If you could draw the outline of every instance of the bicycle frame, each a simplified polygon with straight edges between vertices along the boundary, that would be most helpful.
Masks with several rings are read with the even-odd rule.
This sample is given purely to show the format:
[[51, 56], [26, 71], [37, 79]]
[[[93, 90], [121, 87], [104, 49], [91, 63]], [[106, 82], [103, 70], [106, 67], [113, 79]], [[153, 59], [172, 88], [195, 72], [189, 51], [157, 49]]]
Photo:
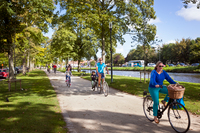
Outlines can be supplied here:
[[[158, 116], [157, 114], [158, 119], [161, 119], [164, 112], [170, 105], [171, 104], [177, 101], [175, 100], [177, 99], [172, 99], [170, 98], [168, 103], [167, 104], [165, 108], [164, 106], [164, 109], [160, 107], [160, 105], [159, 103], [158, 110]], [[146, 91], [143, 92], [143, 97], [146, 96], [147, 96], [148, 92]], [[162, 110], [162, 111], [161, 112], [161, 110]]]
[[[164, 112], [170, 105], [171, 104], [177, 101], [175, 100], [177, 99], [172, 99], [170, 98], [168, 103], [167, 104], [164, 108], [165, 109], [161, 108], [159, 103], [158, 114], [157, 116], [159, 120], [160, 119], [161, 119]], [[162, 109], [162, 111], [160, 110]]]

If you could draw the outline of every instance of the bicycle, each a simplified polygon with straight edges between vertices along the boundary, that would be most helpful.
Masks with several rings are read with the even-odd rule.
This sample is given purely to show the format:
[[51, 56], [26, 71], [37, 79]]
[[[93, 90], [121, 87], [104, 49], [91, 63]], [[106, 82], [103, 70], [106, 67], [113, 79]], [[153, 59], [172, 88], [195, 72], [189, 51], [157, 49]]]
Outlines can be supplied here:
[[101, 87], [97, 87], [97, 92], [99, 88], [99, 94], [101, 94], [103, 90], [103, 92], [105, 97], [107, 97], [109, 92], [109, 87], [106, 81], [104, 80], [103, 84], [101, 81], [100, 86]]
[[70, 80], [67, 79], [66, 82], [66, 84], [69, 88], [70, 86]]
[[92, 89], [94, 92], [96, 87], [98, 91], [98, 81], [96, 79], [92, 85], [92, 83], [91, 81], [92, 87]]
[[48, 68], [47, 69], [47, 70], [50, 74], [50, 69]]
[[[186, 108], [181, 104], [176, 101], [176, 99], [171, 99], [170, 97], [169, 101], [165, 107], [164, 107], [159, 104], [158, 109], [158, 113], [157, 118], [160, 119], [161, 119], [164, 112], [168, 107], [168, 119], [171, 126], [177, 133], [185, 133], [189, 130], [190, 126], [190, 117], [188, 112]], [[150, 95], [146, 95], [149, 93], [145, 91], [143, 93], [143, 99], [144, 97], [143, 104], [143, 109], [144, 113], [148, 120], [152, 122], [154, 121], [153, 110], [153, 101]]]

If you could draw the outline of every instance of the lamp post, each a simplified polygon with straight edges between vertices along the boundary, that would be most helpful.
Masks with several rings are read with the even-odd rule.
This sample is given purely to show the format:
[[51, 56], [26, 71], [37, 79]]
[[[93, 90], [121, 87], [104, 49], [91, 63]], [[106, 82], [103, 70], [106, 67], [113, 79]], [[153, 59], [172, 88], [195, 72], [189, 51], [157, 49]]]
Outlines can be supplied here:
[[159, 62], [160, 60], [160, 44], [159, 46]]
[[110, 50], [111, 54], [111, 84], [113, 81], [113, 77], [112, 64], [113, 60], [112, 62], [112, 42], [111, 38], [112, 30], [112, 22], [109, 22], [110, 36], [110, 44], [111, 46]]

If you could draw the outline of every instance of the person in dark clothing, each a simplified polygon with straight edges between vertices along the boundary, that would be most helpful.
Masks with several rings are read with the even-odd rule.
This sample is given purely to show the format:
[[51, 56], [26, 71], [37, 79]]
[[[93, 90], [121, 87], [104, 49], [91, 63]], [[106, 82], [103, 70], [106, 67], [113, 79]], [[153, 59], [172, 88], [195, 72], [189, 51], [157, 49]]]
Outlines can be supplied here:
[[70, 71], [72, 71], [72, 67], [69, 63], [68, 68], [70, 68]]
[[96, 84], [97, 78], [95, 71], [92, 71], [91, 77], [92, 79], [92, 90], [94, 88]]

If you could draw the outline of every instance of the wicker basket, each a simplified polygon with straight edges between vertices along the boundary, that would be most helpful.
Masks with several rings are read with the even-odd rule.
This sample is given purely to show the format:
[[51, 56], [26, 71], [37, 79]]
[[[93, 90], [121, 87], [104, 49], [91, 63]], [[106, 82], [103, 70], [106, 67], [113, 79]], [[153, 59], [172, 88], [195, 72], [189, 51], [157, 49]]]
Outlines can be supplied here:
[[183, 97], [185, 89], [185, 87], [181, 85], [175, 84], [170, 84], [172, 85], [168, 85], [168, 88], [167, 86], [169, 97], [172, 99], [179, 99]]

